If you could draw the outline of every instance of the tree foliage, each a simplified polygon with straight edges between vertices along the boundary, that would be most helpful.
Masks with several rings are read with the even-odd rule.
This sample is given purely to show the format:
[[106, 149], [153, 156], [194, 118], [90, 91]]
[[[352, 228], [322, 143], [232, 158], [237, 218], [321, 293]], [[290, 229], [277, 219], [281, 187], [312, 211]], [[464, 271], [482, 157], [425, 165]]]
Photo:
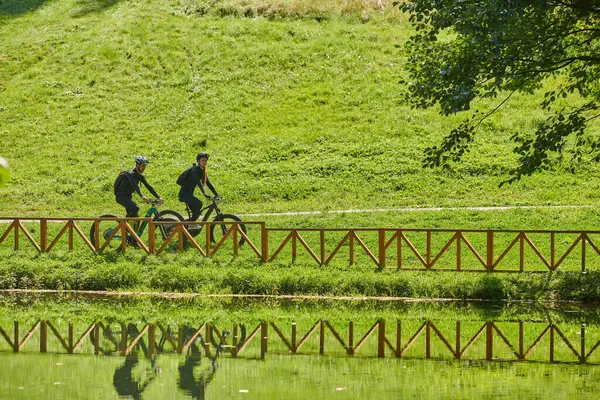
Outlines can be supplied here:
[[[546, 93], [540, 107], [546, 112], [546, 119], [539, 123], [534, 133], [518, 132], [511, 138], [516, 144], [514, 150], [519, 160], [507, 182], [512, 182], [539, 170], [548, 168], [569, 149], [573, 166], [584, 161], [587, 157], [600, 162], [600, 139], [586, 135], [586, 128], [598, 114], [600, 99], [600, 0], [409, 0], [395, 5], [409, 14], [416, 31], [407, 44], [409, 56], [408, 70], [410, 78], [408, 96], [414, 107], [425, 108], [439, 105], [442, 114], [447, 115], [470, 110], [474, 99], [500, 97], [497, 107], [486, 112], [476, 111], [445, 138], [439, 145], [427, 149], [424, 164], [429, 167], [444, 166], [459, 160], [472, 144], [478, 125], [486, 118], [497, 110], [516, 92], [532, 93], [541, 88], [545, 79], [561, 76], [556, 86]], [[558, 106], [557, 99], [577, 95], [584, 99], [584, 104], [570, 107]]]

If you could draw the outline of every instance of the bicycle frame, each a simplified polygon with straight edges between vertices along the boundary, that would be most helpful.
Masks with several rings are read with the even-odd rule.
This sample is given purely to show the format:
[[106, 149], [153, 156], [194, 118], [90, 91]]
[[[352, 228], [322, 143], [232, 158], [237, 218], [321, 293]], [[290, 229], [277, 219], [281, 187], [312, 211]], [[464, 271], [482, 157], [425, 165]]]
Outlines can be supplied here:
[[[205, 222], [209, 219], [212, 214], [213, 210], [216, 211], [216, 216], [222, 215], [221, 214], [221, 212], [217, 204], [218, 202], [214, 199], [216, 198], [211, 198], [211, 204], [201, 209], [200, 213], [203, 214], [203, 218], [202, 218], [201, 222]], [[186, 203], [186, 211], [188, 215], [188, 218], [191, 218], [191, 211], [188, 205]]]
[[[146, 213], [145, 218], [151, 218], [149, 217], [155, 218], [158, 214], [158, 210], [156, 207], [154, 202], [151, 202], [151, 206]], [[137, 229], [133, 228], [138, 236], [141, 236], [145, 230], [148, 224], [148, 220], [143, 220]], [[103, 234], [105, 238], [110, 236], [114, 229], [111, 228], [106, 230]], [[114, 238], [119, 239], [122, 237], [119, 235], [115, 235]], [[134, 225], [135, 228], [135, 222]]]
[[[152, 203], [151, 207], [147, 210], [145, 218], [154, 218], [156, 217], [158, 213], [158, 208], [157, 210], [156, 206]], [[140, 237], [143, 233], [148, 224], [148, 220], [143, 220], [138, 229], [137, 231], [136, 229], [136, 234]]]

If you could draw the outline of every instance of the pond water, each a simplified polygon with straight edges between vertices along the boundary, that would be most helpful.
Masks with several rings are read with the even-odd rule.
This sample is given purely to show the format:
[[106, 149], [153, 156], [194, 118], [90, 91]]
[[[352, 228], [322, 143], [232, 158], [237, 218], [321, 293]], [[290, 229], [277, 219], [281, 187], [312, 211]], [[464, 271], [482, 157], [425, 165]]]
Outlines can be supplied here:
[[0, 399], [120, 399], [190, 399], [316, 399], [321, 398], [362, 399], [432, 398], [449, 399], [484, 398], [596, 398], [600, 388], [600, 321], [597, 307], [575, 305], [547, 307], [534, 304], [428, 303], [410, 303], [394, 301], [279, 300], [275, 299], [123, 297], [3, 293], [0, 300]]

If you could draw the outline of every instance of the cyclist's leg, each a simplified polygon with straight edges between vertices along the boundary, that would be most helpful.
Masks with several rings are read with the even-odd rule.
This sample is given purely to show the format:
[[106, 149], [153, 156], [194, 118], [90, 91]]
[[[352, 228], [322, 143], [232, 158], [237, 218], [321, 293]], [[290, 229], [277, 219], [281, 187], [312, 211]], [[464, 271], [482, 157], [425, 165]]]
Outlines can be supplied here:
[[186, 193], [180, 193], [179, 200], [185, 202], [188, 206], [192, 212], [191, 221], [196, 221], [200, 217], [202, 206], [202, 202], [192, 194]]
[[[139, 208], [137, 204], [132, 200], [132, 197], [126, 196], [117, 196], [116, 201], [126, 209], [126, 217], [139, 217]], [[134, 223], [133, 229], [137, 232], [139, 225], [139, 220]]]

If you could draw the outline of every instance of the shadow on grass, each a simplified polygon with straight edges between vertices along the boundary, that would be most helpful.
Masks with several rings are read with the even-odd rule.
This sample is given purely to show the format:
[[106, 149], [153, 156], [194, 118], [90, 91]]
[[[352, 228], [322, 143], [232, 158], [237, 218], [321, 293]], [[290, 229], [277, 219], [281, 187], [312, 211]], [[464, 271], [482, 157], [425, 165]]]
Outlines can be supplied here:
[[77, 4], [77, 8], [70, 12], [70, 16], [77, 18], [85, 16], [89, 14], [94, 13], [100, 12], [113, 6], [122, 0], [78, 0], [76, 4]]
[[16, 16], [22, 14], [33, 11], [41, 7], [47, 0], [0, 0], [0, 16]]
[[[46, 3], [48, 0], [0, 0], [0, 17], [7, 16], [16, 16], [35, 11]], [[120, 0], [80, 0], [76, 1], [76, 7], [68, 14], [73, 17], [82, 17], [88, 14], [100, 12], [117, 4]]]

